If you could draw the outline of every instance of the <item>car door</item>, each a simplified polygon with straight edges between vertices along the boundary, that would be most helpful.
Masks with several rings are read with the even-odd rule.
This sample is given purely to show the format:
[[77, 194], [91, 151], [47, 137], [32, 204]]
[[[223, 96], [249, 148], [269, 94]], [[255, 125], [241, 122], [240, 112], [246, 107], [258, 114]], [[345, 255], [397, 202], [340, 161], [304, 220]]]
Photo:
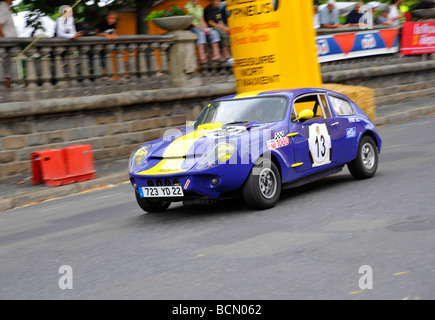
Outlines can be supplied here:
[[[361, 128], [361, 119], [357, 116], [355, 116], [355, 111], [353, 107], [351, 102], [346, 97], [335, 94], [328, 93], [328, 98], [330, 109], [336, 116], [337, 121], [339, 121], [343, 133], [342, 144], [342, 155], [340, 160], [344, 163], [348, 162], [354, 158], [354, 153], [349, 151], [348, 144], [354, 144], [357, 139], [357, 133]], [[352, 148], [349, 150], [353, 150]]]
[[[344, 134], [339, 120], [331, 114], [326, 96], [322, 93], [315, 94], [307, 94], [296, 98], [293, 104], [292, 117], [289, 136], [292, 140], [294, 163], [292, 167], [299, 173], [314, 171], [320, 171], [339, 164]], [[314, 113], [314, 117], [306, 120], [297, 120], [298, 116], [302, 110], [311, 109]]]

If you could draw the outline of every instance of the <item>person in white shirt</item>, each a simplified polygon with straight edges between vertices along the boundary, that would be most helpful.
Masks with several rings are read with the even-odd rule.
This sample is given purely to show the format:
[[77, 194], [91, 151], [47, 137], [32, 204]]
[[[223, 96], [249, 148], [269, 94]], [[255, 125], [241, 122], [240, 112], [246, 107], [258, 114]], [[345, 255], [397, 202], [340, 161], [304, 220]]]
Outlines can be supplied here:
[[12, 0], [0, 0], [0, 37], [17, 37], [17, 33], [13, 22], [11, 10], [10, 11], [10, 6], [12, 2]]
[[393, 25], [400, 25], [400, 20], [402, 16], [402, 15], [399, 8], [401, 4], [402, 0], [391, 0], [391, 4], [389, 13], [388, 18], [389, 19], [393, 21]]
[[314, 29], [316, 29], [320, 28], [320, 23], [318, 9], [318, 5], [314, 5], [314, 10], [313, 21], [313, 25]]
[[60, 7], [59, 12], [64, 14], [56, 20], [56, 37], [58, 37], [70, 39], [77, 39], [84, 34], [81, 32], [77, 32], [76, 29], [73, 16], [73, 11], [71, 7], [66, 5]]

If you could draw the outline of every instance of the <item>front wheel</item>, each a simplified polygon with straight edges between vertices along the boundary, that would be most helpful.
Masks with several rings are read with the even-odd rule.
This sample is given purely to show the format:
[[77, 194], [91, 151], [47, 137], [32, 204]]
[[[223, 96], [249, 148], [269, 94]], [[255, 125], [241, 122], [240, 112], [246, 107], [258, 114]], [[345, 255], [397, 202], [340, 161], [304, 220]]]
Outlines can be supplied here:
[[359, 179], [364, 179], [371, 178], [376, 172], [378, 164], [378, 152], [377, 147], [373, 139], [369, 136], [363, 136], [359, 144], [358, 149], [357, 155], [356, 159], [347, 164], [350, 172], [354, 178]]
[[281, 178], [279, 170], [274, 163], [267, 159], [260, 158], [256, 163], [252, 169], [242, 189], [242, 194], [245, 201], [249, 207], [256, 209], [267, 209], [273, 207], [278, 202], [281, 191]]
[[167, 210], [171, 203], [170, 201], [163, 201], [154, 199], [144, 198], [140, 197], [139, 193], [136, 190], [135, 194], [137, 202], [141, 209], [147, 212], [152, 213], [162, 212]]

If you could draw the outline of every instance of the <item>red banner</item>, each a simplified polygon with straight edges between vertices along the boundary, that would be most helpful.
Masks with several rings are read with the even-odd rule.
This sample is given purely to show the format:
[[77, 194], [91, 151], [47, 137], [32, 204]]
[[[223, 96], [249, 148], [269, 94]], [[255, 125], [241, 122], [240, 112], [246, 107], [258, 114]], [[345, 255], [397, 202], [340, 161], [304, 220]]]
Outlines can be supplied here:
[[408, 22], [404, 23], [402, 28], [401, 49], [401, 54], [405, 55], [424, 54], [435, 53], [435, 21], [429, 21], [425, 22]]

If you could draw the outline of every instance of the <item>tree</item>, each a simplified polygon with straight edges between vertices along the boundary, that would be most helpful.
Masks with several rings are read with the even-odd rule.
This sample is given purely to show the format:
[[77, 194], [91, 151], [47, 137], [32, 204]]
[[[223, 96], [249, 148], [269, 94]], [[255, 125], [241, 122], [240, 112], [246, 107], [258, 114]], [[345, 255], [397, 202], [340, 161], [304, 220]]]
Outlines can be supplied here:
[[[55, 19], [62, 15], [58, 11], [62, 5], [75, 5], [74, 10], [74, 17], [77, 22], [82, 22], [86, 21], [92, 25], [95, 25], [102, 20], [107, 12], [113, 10], [117, 10], [127, 6], [137, 11], [137, 34], [143, 34], [147, 33], [147, 23], [142, 20], [147, 16], [147, 15], [155, 0], [71, 0], [22, 0], [20, 4], [14, 7], [14, 11], [31, 11], [31, 14], [27, 16], [27, 26], [38, 27], [37, 19], [44, 14]], [[98, 4], [106, 4], [102, 7]]]

